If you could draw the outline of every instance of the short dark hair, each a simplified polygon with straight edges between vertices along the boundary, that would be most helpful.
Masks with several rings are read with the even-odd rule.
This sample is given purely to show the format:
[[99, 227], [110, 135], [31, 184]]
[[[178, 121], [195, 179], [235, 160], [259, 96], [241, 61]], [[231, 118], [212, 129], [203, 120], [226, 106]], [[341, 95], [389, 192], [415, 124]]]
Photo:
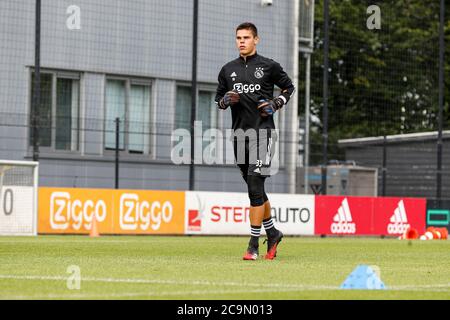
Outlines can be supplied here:
[[252, 31], [254, 37], [257, 37], [258, 35], [257, 27], [252, 23], [250, 22], [243, 22], [245, 23], [241, 23], [236, 29], [236, 34], [238, 30], [240, 30], [247, 29]]

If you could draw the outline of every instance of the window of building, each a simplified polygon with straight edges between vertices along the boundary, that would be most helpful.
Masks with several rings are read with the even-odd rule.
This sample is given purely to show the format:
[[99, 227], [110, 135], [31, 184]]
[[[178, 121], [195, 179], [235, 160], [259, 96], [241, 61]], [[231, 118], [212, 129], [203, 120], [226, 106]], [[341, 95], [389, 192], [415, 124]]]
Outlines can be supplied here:
[[[196, 121], [201, 121], [202, 133], [201, 131], [202, 136], [197, 138], [202, 140], [203, 150], [211, 143], [210, 136], [206, 134], [206, 130], [214, 128], [218, 128], [218, 114], [216, 105], [214, 101], [215, 93], [213, 89], [208, 90], [205, 88], [201, 88], [198, 92], [198, 98], [196, 114]], [[177, 129], [182, 128], [190, 131], [191, 113], [191, 87], [179, 85], [177, 87], [176, 102], [174, 128]], [[206, 154], [205, 156], [209, 158]]]
[[[214, 101], [215, 92], [211, 90], [199, 90], [196, 114], [196, 121], [202, 121], [202, 131], [204, 132], [209, 129], [213, 128], [217, 128], [217, 108]], [[175, 129], [182, 128], [190, 130], [191, 112], [191, 87], [187, 86], [177, 86], [175, 116]]]
[[[40, 91], [40, 104], [38, 110], [38, 119], [37, 123], [38, 127], [39, 143], [40, 147], [47, 148], [54, 150], [75, 151], [79, 151], [79, 132], [80, 90], [80, 84], [79, 75], [70, 73], [43, 71], [41, 74]], [[30, 147], [33, 143], [33, 137], [34, 131], [32, 125], [33, 125], [34, 105], [32, 103], [35, 91], [34, 71], [31, 74], [31, 97], [30, 120]]]
[[120, 119], [119, 136], [119, 149], [128, 153], [145, 154], [150, 154], [150, 146], [151, 124], [150, 120], [151, 100], [151, 83], [148, 81], [141, 81], [129, 79], [111, 79], [106, 80], [105, 105], [105, 149], [116, 149], [116, 118]]

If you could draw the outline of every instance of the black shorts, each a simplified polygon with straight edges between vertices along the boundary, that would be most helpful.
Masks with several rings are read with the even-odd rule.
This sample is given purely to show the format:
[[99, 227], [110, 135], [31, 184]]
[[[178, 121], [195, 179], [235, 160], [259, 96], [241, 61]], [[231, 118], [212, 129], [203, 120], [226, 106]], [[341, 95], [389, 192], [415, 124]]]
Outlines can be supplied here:
[[265, 129], [258, 131], [257, 136], [245, 137], [245, 143], [241, 136], [241, 138], [233, 137], [234, 154], [236, 162], [241, 171], [242, 175], [271, 176], [271, 167], [275, 149], [276, 135], [274, 129]]

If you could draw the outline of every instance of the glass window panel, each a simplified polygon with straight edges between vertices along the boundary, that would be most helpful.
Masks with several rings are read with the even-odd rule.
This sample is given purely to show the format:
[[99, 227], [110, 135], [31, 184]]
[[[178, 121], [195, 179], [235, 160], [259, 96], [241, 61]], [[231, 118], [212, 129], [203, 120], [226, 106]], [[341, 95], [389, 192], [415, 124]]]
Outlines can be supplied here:
[[[202, 122], [203, 131], [217, 126], [217, 116], [215, 104], [213, 100], [213, 93], [209, 91], [199, 91], [196, 120]], [[191, 99], [191, 87], [178, 86], [177, 89], [175, 122], [175, 128], [184, 128], [190, 131]]]
[[216, 110], [217, 108], [214, 102], [212, 93], [208, 91], [199, 91], [199, 100], [197, 112], [197, 120], [202, 121], [203, 131], [212, 128], [217, 128], [217, 115]]
[[203, 141], [203, 150], [211, 143], [210, 138], [204, 135], [205, 131], [212, 128], [217, 128], [217, 115], [216, 110], [217, 108], [214, 102], [214, 98], [212, 92], [208, 91], [199, 91], [199, 99], [197, 111], [197, 121], [202, 121], [202, 133], [204, 138]]
[[72, 83], [72, 139], [72, 150], [79, 150], [79, 127], [80, 119], [79, 115], [80, 109], [80, 81], [78, 80], [73, 80]]
[[55, 148], [59, 150], [77, 150], [78, 146], [78, 119], [79, 97], [79, 80], [57, 78], [56, 111], [56, 124]]
[[191, 87], [178, 86], [177, 89], [176, 97], [175, 120], [175, 129], [182, 128], [190, 130], [191, 105]]
[[132, 85], [130, 95], [129, 120], [129, 146], [128, 148], [130, 152], [141, 153], [148, 153], [149, 147], [150, 117], [150, 87], [143, 85]]
[[[39, 145], [46, 147], [51, 147], [52, 118], [52, 91], [53, 75], [49, 74], [41, 73], [40, 82], [40, 105], [38, 110], [39, 114], [38, 126], [39, 140]], [[30, 125], [30, 145], [34, 144], [33, 143], [33, 120], [32, 122], [34, 110], [33, 102], [35, 91], [35, 85], [34, 72], [32, 75], [32, 89], [31, 104]]]
[[120, 119], [119, 136], [119, 148], [123, 150], [124, 148], [124, 125], [125, 117], [126, 95], [126, 90], [125, 81], [119, 80], [107, 80], [106, 87], [106, 100], [105, 131], [105, 148], [110, 149], [115, 149], [116, 143], [116, 126], [115, 119], [118, 118]]
[[[217, 128], [217, 109], [213, 99], [214, 99], [214, 94], [210, 91], [203, 91], [199, 91], [196, 117], [196, 121], [201, 121], [202, 127], [202, 136], [198, 136], [196, 143], [202, 143], [203, 149], [211, 143], [208, 138], [203, 135], [206, 130], [213, 128]], [[191, 87], [179, 86], [177, 89], [176, 110], [175, 119], [175, 128], [183, 128], [190, 131], [191, 99]], [[206, 138], [201, 141], [202, 137]]]

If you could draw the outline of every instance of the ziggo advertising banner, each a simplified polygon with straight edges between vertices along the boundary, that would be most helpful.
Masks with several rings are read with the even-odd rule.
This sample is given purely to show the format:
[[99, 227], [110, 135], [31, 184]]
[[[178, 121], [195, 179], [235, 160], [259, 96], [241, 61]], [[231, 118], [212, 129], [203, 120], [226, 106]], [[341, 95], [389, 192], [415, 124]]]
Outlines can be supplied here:
[[[186, 191], [186, 234], [199, 234], [248, 235], [250, 231], [249, 210], [249, 202], [248, 195], [244, 193], [202, 192], [196, 192]], [[271, 212], [275, 225], [287, 235], [314, 235], [314, 208], [315, 204], [313, 195], [270, 194]], [[264, 227], [261, 232], [264, 233]]]
[[343, 235], [388, 235], [397, 236], [402, 234], [410, 227], [416, 228], [420, 234], [425, 231], [426, 199], [412, 198], [391, 198], [328, 196], [316, 196], [315, 201], [316, 214], [315, 227], [315, 235], [325, 234], [330, 235], [334, 234]]
[[93, 216], [95, 215], [99, 232], [103, 234], [183, 234], [185, 225], [184, 205], [185, 201], [185, 193], [178, 191], [153, 191], [98, 189], [60, 188], [39, 188], [39, 215], [38, 233], [57, 233], [84, 234], [89, 233], [92, 225]]
[[[101, 234], [174, 234], [225, 235], [248, 235], [250, 230], [248, 193], [172, 191], [158, 191], [60, 188], [39, 188], [38, 233], [75, 234], [88, 234], [91, 228], [94, 214]], [[326, 196], [279, 194], [270, 194], [271, 212], [275, 225], [287, 235], [387, 235], [398, 236], [410, 227], [414, 227], [421, 233], [425, 231], [426, 199]]]

